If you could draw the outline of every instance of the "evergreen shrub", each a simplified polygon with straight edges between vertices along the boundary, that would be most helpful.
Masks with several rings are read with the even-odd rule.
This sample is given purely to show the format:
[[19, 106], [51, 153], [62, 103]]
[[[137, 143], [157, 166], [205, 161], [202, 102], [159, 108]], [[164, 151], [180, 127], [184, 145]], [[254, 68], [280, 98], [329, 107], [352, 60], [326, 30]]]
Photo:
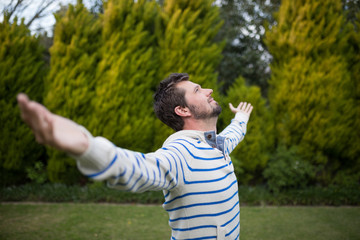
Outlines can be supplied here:
[[267, 167], [264, 172], [265, 177], [270, 190], [277, 193], [284, 190], [295, 189], [301, 189], [305, 188], [311, 179], [313, 179], [315, 175], [315, 167], [309, 163], [303, 160], [301, 156], [299, 155], [296, 147], [292, 147], [289, 149], [283, 146], [280, 146], [272, 157]]
[[47, 70], [43, 58], [44, 49], [39, 45], [39, 38], [35, 36], [31, 36], [30, 31], [23, 22], [25, 21], [18, 22], [16, 17], [11, 23], [8, 16], [4, 13], [4, 18], [0, 25], [0, 121], [1, 125], [0, 130], [0, 185], [21, 184], [25, 182], [26, 178], [25, 168], [32, 165], [36, 161], [43, 160], [45, 157], [44, 147], [36, 143], [35, 139], [28, 126], [25, 125], [20, 116], [20, 111], [17, 105], [16, 97], [18, 93], [23, 92], [29, 95], [33, 99], [37, 101], [41, 101], [44, 87], [43, 81]]

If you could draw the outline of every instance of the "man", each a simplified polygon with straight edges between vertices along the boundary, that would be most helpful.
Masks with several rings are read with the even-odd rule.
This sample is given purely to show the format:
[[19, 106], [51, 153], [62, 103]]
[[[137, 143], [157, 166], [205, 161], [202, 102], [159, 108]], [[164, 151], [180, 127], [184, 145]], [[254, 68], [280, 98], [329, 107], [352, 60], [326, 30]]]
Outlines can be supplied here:
[[85, 175], [95, 180], [107, 180], [109, 186], [119, 189], [136, 192], [141, 192], [151, 190], [163, 190], [165, 201], [162, 207], [169, 213], [169, 224], [172, 229], [171, 239], [239, 239], [240, 230], [238, 188], [233, 166], [229, 154], [244, 137], [246, 132], [246, 125], [252, 110], [251, 104], [241, 103], [236, 108], [230, 103], [230, 109], [236, 114], [230, 125], [220, 134], [216, 136], [216, 124], [221, 108], [211, 95], [213, 91], [209, 89], [204, 89], [199, 85], [189, 81], [188, 74], [172, 74], [161, 82], [154, 96], [154, 109], [157, 116], [165, 123], [177, 131], [165, 141], [162, 148], [153, 153], [146, 154], [135, 152], [117, 147], [105, 138], [92, 136], [87, 130], [68, 119], [63, 118], [48, 111], [45, 107], [28, 99], [26, 95], [20, 93], [18, 100], [23, 120], [31, 127], [38, 142], [66, 152], [76, 159], [79, 170]]

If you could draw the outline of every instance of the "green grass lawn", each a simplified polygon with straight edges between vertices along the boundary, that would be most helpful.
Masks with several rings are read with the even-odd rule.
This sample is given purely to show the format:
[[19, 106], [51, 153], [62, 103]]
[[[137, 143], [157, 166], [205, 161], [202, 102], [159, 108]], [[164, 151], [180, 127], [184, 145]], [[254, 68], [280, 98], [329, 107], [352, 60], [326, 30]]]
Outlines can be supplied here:
[[[108, 239], [136, 240], [146, 239], [153, 240], [170, 239], [170, 231], [167, 221], [168, 215], [160, 206], [126, 205], [86, 204], [70, 204], [62, 203], [60, 204], [0, 204], [0, 239], [24, 239], [28, 240], [37, 239], [55, 240]], [[360, 240], [360, 207], [241, 207], [241, 240], [289, 240], [293, 239], [300, 240], [336, 240]]]

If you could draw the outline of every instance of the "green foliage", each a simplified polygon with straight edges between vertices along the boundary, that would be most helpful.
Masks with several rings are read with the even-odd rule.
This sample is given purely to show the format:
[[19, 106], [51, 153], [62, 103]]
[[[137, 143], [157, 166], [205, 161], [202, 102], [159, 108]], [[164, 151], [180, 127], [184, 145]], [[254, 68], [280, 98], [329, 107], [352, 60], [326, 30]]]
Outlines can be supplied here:
[[264, 170], [264, 175], [267, 180], [267, 182], [269, 189], [277, 193], [284, 190], [295, 189], [302, 189], [306, 187], [310, 181], [314, 178], [315, 174], [315, 168], [309, 162], [305, 161], [298, 155], [296, 147], [293, 147], [287, 150], [284, 146], [280, 146], [269, 162], [268, 167]]
[[155, 75], [159, 65], [156, 41], [154, 31], [158, 16], [158, 6], [156, 2], [143, 0], [135, 1], [129, 0], [119, 1], [113, 0], [106, 3], [104, 7], [104, 14], [102, 18], [102, 47], [99, 49], [101, 53], [101, 60], [97, 67], [95, 95], [91, 102], [94, 109], [89, 127], [90, 131], [95, 135], [100, 135], [109, 139], [119, 146], [128, 149], [147, 152], [152, 149], [153, 143], [155, 114], [152, 109], [152, 94], [157, 82]]
[[[96, 94], [94, 90], [96, 81], [95, 76], [97, 64], [99, 61], [99, 56], [98, 49], [100, 45], [101, 27], [99, 20], [85, 8], [83, 4], [80, 3], [75, 6], [70, 5], [64, 16], [56, 15], [57, 22], [55, 28], [53, 45], [50, 49], [51, 59], [50, 65], [51, 69], [46, 80], [46, 90], [44, 102], [49, 109], [55, 113], [71, 119], [80, 124], [85, 126], [89, 125], [90, 117], [93, 109], [90, 103]], [[72, 171], [75, 166], [75, 162], [63, 153], [61, 153], [52, 149], [48, 149], [49, 158], [47, 167], [50, 180], [60, 182], [72, 182], [68, 179], [79, 179], [81, 174], [76, 171]]]
[[[245, 85], [245, 81], [242, 77], [238, 77], [228, 92], [227, 95], [223, 100], [223, 105], [226, 106], [229, 102], [236, 106], [241, 102], [248, 102], [252, 104], [254, 108], [251, 114], [247, 129], [247, 133], [245, 138], [231, 154], [231, 157], [235, 167], [239, 182], [247, 184], [249, 181], [254, 180], [260, 182], [261, 180], [262, 172], [266, 165], [273, 150], [274, 141], [273, 122], [271, 113], [266, 105], [266, 101], [261, 95], [260, 88], [255, 86], [249, 87]], [[234, 115], [228, 107], [224, 107], [222, 115], [222, 121], [224, 126], [228, 125]]]
[[352, 169], [345, 169], [347, 170], [342, 170], [336, 173], [336, 174], [331, 183], [336, 186], [342, 187], [359, 188], [360, 178], [360, 173], [359, 171], [355, 171]]
[[26, 168], [27, 176], [32, 182], [39, 184], [44, 184], [47, 179], [47, 175], [45, 167], [43, 163], [41, 162], [35, 162], [33, 167], [28, 167]]
[[192, 80], [206, 87], [216, 89], [216, 75], [214, 72], [221, 59], [221, 51], [224, 44], [218, 44], [213, 41], [222, 24], [219, 15], [219, 11], [218, 7], [214, 6], [210, 0], [201, 0], [197, 1], [185, 0], [175, 1], [177, 0], [169, 0], [165, 2], [164, 11], [162, 14], [162, 23], [164, 27], [163, 35], [159, 36], [160, 58], [161, 63], [159, 71], [159, 75], [161, 79], [173, 72], [188, 72]]
[[1, 137], [0, 142], [0, 171], [2, 176], [6, 170], [6, 178], [1, 178], [1, 185], [13, 184], [24, 181], [25, 174], [25, 168], [44, 157], [44, 148], [37, 144], [29, 128], [22, 122], [16, 99], [17, 94], [21, 92], [25, 92], [37, 101], [41, 101], [44, 86], [43, 81], [46, 70], [43, 59], [43, 50], [39, 45], [39, 39], [35, 36], [31, 36], [29, 30], [24, 24], [24, 22], [18, 23], [16, 17], [12, 24], [5, 14], [4, 19], [0, 26], [0, 110], [1, 108], [0, 119], [1, 124], [0, 133]]
[[304, 0], [302, 1], [283, 1], [277, 16], [278, 25], [268, 30], [265, 41], [274, 59], [271, 66], [272, 74], [270, 85], [269, 99], [275, 118], [275, 126], [278, 144], [288, 147], [298, 146], [299, 154], [307, 161], [315, 165], [325, 165], [324, 172], [318, 176], [325, 184], [330, 184], [332, 174], [340, 168], [354, 166], [359, 156], [360, 145], [359, 135], [354, 128], [358, 120], [358, 114], [354, 84], [349, 71], [346, 54], [349, 50], [348, 40], [350, 35], [344, 19], [340, 0], [330, 0], [319, 2]]

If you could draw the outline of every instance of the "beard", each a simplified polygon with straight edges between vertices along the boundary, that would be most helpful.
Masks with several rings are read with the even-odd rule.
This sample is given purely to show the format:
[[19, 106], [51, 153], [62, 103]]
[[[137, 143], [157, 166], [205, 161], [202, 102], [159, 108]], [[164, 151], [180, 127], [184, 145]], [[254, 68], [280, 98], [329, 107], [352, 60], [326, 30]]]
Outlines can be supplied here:
[[192, 105], [191, 104], [188, 106], [195, 119], [206, 119], [211, 118], [218, 117], [222, 110], [221, 106], [217, 103], [216, 102], [216, 106], [212, 106], [212, 110], [210, 112], [202, 111], [199, 108], [199, 107]]

